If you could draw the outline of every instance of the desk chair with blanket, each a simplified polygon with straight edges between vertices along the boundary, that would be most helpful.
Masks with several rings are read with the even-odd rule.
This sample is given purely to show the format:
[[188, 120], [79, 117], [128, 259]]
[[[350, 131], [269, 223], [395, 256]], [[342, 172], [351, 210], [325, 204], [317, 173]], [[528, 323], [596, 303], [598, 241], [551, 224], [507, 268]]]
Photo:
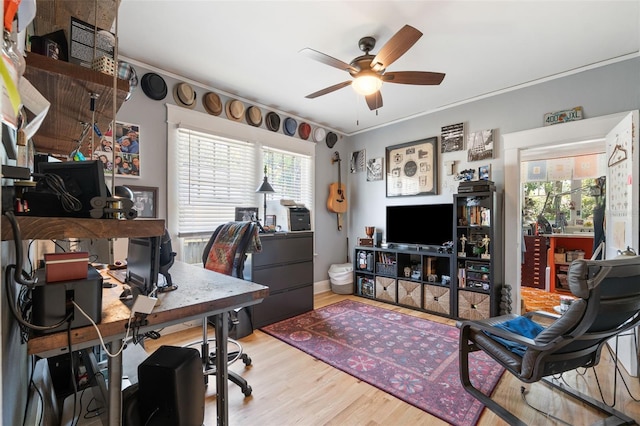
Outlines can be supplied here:
[[[637, 424], [634, 420], [622, 413], [547, 376], [555, 375], [581, 367], [593, 367], [598, 364], [602, 348], [609, 339], [640, 324], [640, 256], [626, 256], [609, 260], [576, 260], [569, 265], [568, 278], [569, 287], [576, 299], [562, 316], [541, 312], [529, 312], [522, 316], [511, 314], [479, 321], [465, 321], [460, 324], [460, 378], [465, 389], [473, 396], [511, 425], [524, 425], [526, 424], [471, 384], [469, 366], [469, 353], [476, 351], [485, 352], [522, 382], [531, 383], [542, 380], [547, 384], [600, 411], [609, 415], [605, 424]], [[546, 319], [546, 327], [539, 324]]]
[[[256, 223], [250, 222], [228, 222], [220, 226], [215, 230], [203, 251], [203, 264], [206, 269], [243, 279], [244, 264], [247, 253], [256, 253], [261, 251], [261, 244]], [[244, 308], [229, 312], [230, 319], [229, 323], [231, 336], [240, 338], [252, 333], [251, 313], [249, 309]], [[189, 346], [201, 343], [201, 353], [203, 360], [205, 377], [216, 374], [215, 362], [216, 352], [209, 352], [209, 343], [215, 339], [208, 339], [208, 320], [203, 320], [203, 340], [186, 345]], [[251, 365], [251, 360], [247, 354], [243, 352], [241, 344], [236, 340], [230, 337], [228, 341], [238, 349], [228, 353], [228, 363], [230, 364], [241, 358], [246, 366]], [[236, 373], [229, 370], [228, 375], [229, 380], [238, 385], [246, 397], [251, 395], [252, 389], [245, 379]]]

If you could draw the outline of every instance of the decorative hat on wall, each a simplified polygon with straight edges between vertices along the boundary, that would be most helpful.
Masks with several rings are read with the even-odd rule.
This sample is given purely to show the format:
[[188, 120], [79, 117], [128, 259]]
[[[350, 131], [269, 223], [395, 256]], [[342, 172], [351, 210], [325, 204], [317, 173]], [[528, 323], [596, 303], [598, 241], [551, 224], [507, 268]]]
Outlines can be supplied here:
[[245, 116], [246, 114], [245, 120], [246, 118], [247, 123], [251, 125], [256, 127], [260, 127], [262, 124], [262, 116], [261, 111], [258, 107], [254, 106], [250, 106], [247, 110]]
[[167, 93], [167, 86], [163, 78], [159, 75], [155, 73], [147, 73], [143, 75], [140, 84], [142, 89], [146, 96], [153, 100], [162, 100], [166, 97]]
[[268, 112], [266, 116], [266, 125], [269, 130], [276, 132], [279, 130], [280, 124], [280, 119], [279, 115], [274, 112]]
[[174, 99], [177, 105], [190, 109], [194, 109], [196, 105], [196, 94], [193, 88], [187, 83], [182, 82], [175, 85], [173, 92]]
[[123, 61], [118, 61], [118, 79], [129, 80], [129, 91], [125, 98], [126, 102], [131, 96], [138, 84], [138, 79], [137, 74], [134, 68], [130, 63]]
[[313, 133], [313, 138], [315, 142], [319, 142], [324, 141], [326, 136], [326, 133], [325, 129], [319, 127], [315, 129]]
[[329, 148], [333, 148], [336, 143], [338, 139], [336, 134], [333, 132], [329, 132], [326, 136], [326, 144]]
[[308, 139], [311, 133], [311, 127], [308, 123], [304, 122], [302, 123], [301, 123], [298, 129], [298, 133], [300, 138], [304, 140]]
[[219, 96], [213, 92], [209, 92], [204, 95], [203, 100], [203, 106], [206, 111], [210, 114], [215, 116], [219, 116], [222, 111], [222, 103]]
[[225, 111], [227, 118], [233, 121], [240, 122], [244, 118], [245, 109], [244, 104], [240, 101], [235, 99], [229, 99], [225, 105]]
[[296, 120], [290, 117], [288, 117], [284, 120], [283, 127], [283, 133], [289, 136], [293, 136], [294, 135], [297, 128], [297, 124]]

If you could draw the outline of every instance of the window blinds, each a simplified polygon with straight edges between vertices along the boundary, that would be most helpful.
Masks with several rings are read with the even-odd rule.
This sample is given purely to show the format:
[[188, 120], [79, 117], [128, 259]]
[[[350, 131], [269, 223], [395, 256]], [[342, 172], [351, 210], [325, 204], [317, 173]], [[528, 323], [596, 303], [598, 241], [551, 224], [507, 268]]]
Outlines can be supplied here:
[[168, 207], [178, 211], [178, 237], [209, 236], [218, 225], [235, 219], [235, 207], [259, 206], [262, 210], [263, 196], [255, 192], [264, 176], [259, 172], [267, 165], [267, 176], [276, 193], [267, 194], [267, 199], [291, 199], [303, 204], [311, 209], [313, 201], [313, 172], [311, 156], [265, 146], [252, 142], [239, 141], [185, 128], [177, 128], [177, 147], [174, 165], [177, 171], [177, 180], [176, 184], [178, 205]]
[[186, 129], [178, 129], [178, 156], [176, 163], [178, 174], [178, 209], [179, 237], [202, 233], [209, 234], [220, 224], [234, 219], [236, 206], [250, 206], [255, 204], [256, 179], [254, 171], [256, 167], [254, 144], [219, 137]]

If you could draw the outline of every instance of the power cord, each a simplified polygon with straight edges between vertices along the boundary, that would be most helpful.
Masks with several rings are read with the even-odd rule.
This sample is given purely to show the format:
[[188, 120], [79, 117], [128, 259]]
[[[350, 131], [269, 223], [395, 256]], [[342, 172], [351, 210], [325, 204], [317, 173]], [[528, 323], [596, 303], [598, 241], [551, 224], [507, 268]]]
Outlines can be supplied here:
[[61, 177], [55, 174], [46, 173], [41, 177], [47, 187], [60, 197], [61, 205], [66, 212], [76, 212], [82, 210], [82, 203], [70, 193], [66, 189], [64, 181]]
[[521, 386], [520, 391], [522, 400], [526, 403], [525, 404], [537, 412], [543, 415], [548, 418], [552, 419], [558, 422], [568, 426], [574, 426], [570, 423], [568, 423], [554, 416], [547, 412], [545, 412], [533, 406], [527, 401], [526, 396], [526, 390], [524, 386]]
[[[88, 319], [95, 329], [98, 335], [101, 345], [107, 356], [113, 358], [120, 355], [127, 345], [124, 343], [121, 347], [117, 352], [113, 354], [109, 352], [104, 341], [100, 331], [96, 324], [90, 316], [74, 301], [72, 301], [73, 306], [84, 316]], [[125, 336], [123, 340], [125, 342], [128, 340], [131, 327], [132, 320], [134, 317], [133, 311], [131, 311], [126, 328], [127, 330]]]

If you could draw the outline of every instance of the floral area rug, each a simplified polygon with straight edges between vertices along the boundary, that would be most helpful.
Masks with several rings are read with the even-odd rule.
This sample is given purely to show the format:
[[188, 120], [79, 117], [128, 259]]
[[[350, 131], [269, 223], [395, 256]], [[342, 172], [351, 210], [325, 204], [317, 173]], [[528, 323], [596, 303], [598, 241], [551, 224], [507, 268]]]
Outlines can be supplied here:
[[[349, 300], [345, 300], [262, 328], [263, 331], [309, 354], [326, 363], [374, 386], [451, 424], [462, 426], [475, 425], [484, 406], [465, 391], [460, 383], [458, 365], [458, 346], [459, 332], [457, 328]], [[470, 355], [470, 366], [475, 385], [487, 394], [492, 392], [504, 370], [489, 357], [479, 352]]]

